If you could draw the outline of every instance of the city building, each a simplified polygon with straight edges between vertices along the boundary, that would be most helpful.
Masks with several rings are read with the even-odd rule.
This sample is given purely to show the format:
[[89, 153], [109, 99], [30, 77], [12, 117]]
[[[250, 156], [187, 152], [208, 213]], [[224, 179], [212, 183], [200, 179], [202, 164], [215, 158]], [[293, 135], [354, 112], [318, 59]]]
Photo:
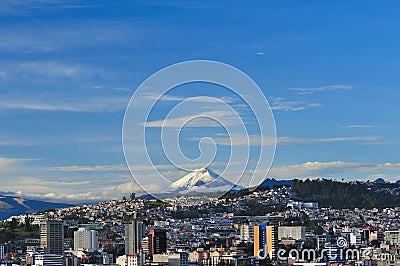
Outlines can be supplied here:
[[3, 244], [0, 244], [0, 260], [4, 259], [5, 253], [5, 248]]
[[79, 228], [78, 230], [74, 232], [74, 249], [77, 250], [86, 250], [84, 249], [91, 250], [99, 250], [98, 233], [96, 230], [90, 230], [86, 228]]
[[394, 230], [390, 231], [385, 231], [384, 234], [384, 238], [385, 242], [387, 242], [391, 244], [391, 245], [400, 246], [400, 230]]
[[32, 265], [39, 266], [63, 266], [63, 259], [61, 255], [53, 254], [37, 254], [33, 256], [33, 261]]
[[259, 225], [254, 226], [254, 256], [261, 258], [265, 257], [269, 257], [271, 259], [275, 259], [278, 246], [278, 230], [276, 226], [269, 226], [264, 223], [260, 223]]
[[81, 265], [80, 260], [78, 257], [72, 254], [66, 254], [64, 257], [64, 266], [79, 266]]
[[189, 258], [189, 257], [188, 253], [184, 252], [178, 252], [180, 253], [169, 254], [168, 257], [168, 266], [188, 266]]
[[355, 245], [353, 246], [359, 247], [362, 243], [362, 237], [360, 233], [358, 232], [351, 232], [349, 235], [349, 241], [350, 245]]
[[344, 256], [344, 249], [342, 246], [336, 245], [330, 243], [326, 243], [324, 246], [325, 251], [323, 255], [327, 257], [325, 258], [330, 262], [343, 262]]
[[138, 254], [140, 250], [141, 246], [142, 240], [145, 234], [145, 227], [143, 223], [138, 221], [136, 219], [129, 224], [125, 224], [125, 254], [127, 255], [134, 254]]
[[47, 253], [52, 254], [63, 255], [64, 249], [64, 225], [63, 221], [43, 221], [40, 225], [40, 247], [44, 248]]
[[240, 240], [245, 241], [252, 241], [254, 237], [254, 229], [253, 225], [248, 224], [244, 224], [240, 226]]
[[167, 244], [167, 242], [166, 231], [161, 229], [151, 229], [149, 235], [149, 253], [152, 257], [155, 254], [161, 254], [166, 252]]
[[306, 239], [305, 234], [305, 226], [279, 226], [278, 229], [278, 239], [280, 240], [284, 239], [303, 240], [303, 241]]
[[149, 237], [147, 236], [143, 238], [142, 241], [141, 246], [141, 250], [143, 253], [144, 254], [149, 254]]
[[128, 254], [130, 255], [125, 255], [117, 257], [116, 261], [116, 265], [117, 264], [121, 266], [139, 266], [144, 264], [142, 262], [141, 264], [140, 258], [138, 255], [134, 254]]

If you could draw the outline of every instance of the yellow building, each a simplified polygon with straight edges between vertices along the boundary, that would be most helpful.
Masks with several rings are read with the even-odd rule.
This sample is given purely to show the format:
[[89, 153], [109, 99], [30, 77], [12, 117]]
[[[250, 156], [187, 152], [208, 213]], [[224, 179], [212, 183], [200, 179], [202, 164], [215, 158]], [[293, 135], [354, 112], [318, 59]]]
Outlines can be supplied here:
[[278, 231], [276, 226], [268, 226], [262, 222], [261, 224], [254, 226], [254, 256], [261, 258], [266, 257], [273, 259], [276, 257], [276, 253], [278, 245]]

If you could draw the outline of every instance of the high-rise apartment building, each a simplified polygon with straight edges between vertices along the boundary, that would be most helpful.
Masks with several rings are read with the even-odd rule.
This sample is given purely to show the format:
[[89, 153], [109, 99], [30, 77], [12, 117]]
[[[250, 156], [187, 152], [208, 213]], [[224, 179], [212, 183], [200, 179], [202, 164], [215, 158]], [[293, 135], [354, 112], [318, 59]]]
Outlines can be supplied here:
[[244, 224], [240, 226], [240, 240], [245, 241], [252, 241], [254, 237], [254, 229], [253, 225], [249, 224]]
[[151, 229], [149, 235], [149, 253], [151, 256], [155, 254], [161, 254], [166, 252], [167, 246], [167, 241], [166, 232], [165, 230], [157, 229]]
[[40, 224], [40, 247], [44, 248], [46, 253], [50, 254], [54, 254], [63, 255], [64, 251], [64, 225], [63, 221], [42, 221]]
[[138, 254], [141, 248], [141, 246], [142, 240], [145, 234], [145, 225], [141, 222], [135, 220], [130, 223], [125, 225], [125, 254], [128, 255], [134, 254]]
[[78, 230], [74, 232], [74, 249], [77, 250], [86, 250], [84, 249], [91, 250], [99, 250], [98, 233], [96, 230], [90, 230], [86, 228], [79, 228]]
[[303, 226], [279, 226], [278, 229], [278, 238], [279, 240], [286, 239], [303, 240], [303, 242], [306, 238], [305, 237], [305, 227]]
[[5, 253], [5, 248], [3, 244], [0, 244], [0, 260], [4, 259]]
[[275, 259], [278, 246], [278, 228], [275, 226], [269, 226], [263, 222], [258, 225], [254, 226], [254, 256], [260, 257], [260, 258], [264, 257], [268, 257], [271, 259]]

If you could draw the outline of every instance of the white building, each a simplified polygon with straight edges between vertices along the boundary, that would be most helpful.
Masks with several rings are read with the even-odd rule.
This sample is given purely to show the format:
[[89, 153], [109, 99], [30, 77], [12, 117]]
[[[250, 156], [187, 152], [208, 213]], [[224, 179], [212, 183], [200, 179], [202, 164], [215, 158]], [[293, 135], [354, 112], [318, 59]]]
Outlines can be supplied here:
[[142, 239], [141, 248], [143, 253], [145, 254], [149, 254], [149, 237], [145, 237]]
[[400, 230], [395, 230], [391, 231], [386, 231], [384, 232], [385, 242], [389, 242], [392, 245], [400, 246]]
[[2, 244], [0, 244], [0, 260], [4, 259], [5, 251], [4, 245]]
[[116, 265], [117, 264], [121, 266], [140, 266], [144, 264], [142, 262], [139, 255], [131, 254], [128, 255], [125, 255], [117, 257], [116, 261]]
[[185, 252], [181, 252], [179, 253], [169, 254], [168, 257], [168, 266], [188, 266], [189, 258], [189, 254]]
[[354, 245], [354, 246], [358, 247], [360, 246], [362, 241], [361, 236], [362, 235], [358, 232], [351, 232], [349, 235], [349, 239], [350, 245]]
[[317, 202], [305, 202], [303, 205], [304, 208], [317, 209], [318, 209], [319, 206]]
[[84, 249], [91, 250], [97, 250], [99, 249], [98, 236], [98, 232], [95, 230], [89, 230], [86, 228], [79, 228], [78, 231], [74, 231], [74, 249], [77, 250], [86, 250]]
[[240, 226], [240, 240], [245, 241], [252, 241], [254, 237], [254, 229], [253, 225], [245, 224]]
[[37, 254], [39, 255], [34, 255], [32, 265], [39, 266], [63, 266], [63, 260], [61, 255], [53, 254]]
[[303, 240], [304, 242], [305, 238], [305, 227], [303, 226], [279, 226], [278, 229], [278, 239], [280, 240], [284, 239]]

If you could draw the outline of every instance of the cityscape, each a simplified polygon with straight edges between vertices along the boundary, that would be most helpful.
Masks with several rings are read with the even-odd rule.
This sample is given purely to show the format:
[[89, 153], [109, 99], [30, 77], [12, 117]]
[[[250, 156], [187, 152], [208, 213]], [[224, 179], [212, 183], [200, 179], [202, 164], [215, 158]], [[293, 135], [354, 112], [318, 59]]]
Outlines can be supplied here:
[[0, 8], [0, 266], [400, 266], [400, 89], [400, 2], [395, 0], [375, 1], [301, 0], [212, 1], [168, 0], [44, 0], [18, 1], [2, 0]]
[[[132, 194], [127, 198], [90, 205], [76, 206], [11, 217], [1, 223], [3, 235], [5, 227], [12, 232], [5, 244], [0, 245], [2, 263], [24, 265], [112, 265], [130, 266], [149, 265], [294, 265], [398, 265], [400, 238], [400, 207], [376, 209], [341, 209], [322, 207], [316, 202], [303, 202], [298, 200], [291, 186], [274, 186], [273, 188], [265, 187], [252, 191], [242, 192], [219, 198], [210, 198], [207, 204], [193, 205], [196, 196], [180, 199], [182, 205], [171, 204], [157, 199], [141, 199]], [[27, 235], [31, 237], [13, 237]], [[268, 207], [269, 211], [265, 209], [259, 206]]]

